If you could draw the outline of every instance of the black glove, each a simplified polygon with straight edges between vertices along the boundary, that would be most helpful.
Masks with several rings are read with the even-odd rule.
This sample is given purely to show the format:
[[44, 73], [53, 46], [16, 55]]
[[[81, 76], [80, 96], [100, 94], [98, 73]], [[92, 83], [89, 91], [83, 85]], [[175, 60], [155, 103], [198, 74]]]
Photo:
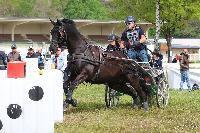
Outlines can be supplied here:
[[127, 55], [127, 49], [125, 48], [121, 48], [120, 51], [122, 51], [123, 54]]
[[135, 41], [134, 40], [133, 45], [138, 46], [140, 45], [140, 42], [139, 41]]
[[134, 40], [133, 45], [135, 48], [136, 49], [138, 49], [138, 51], [141, 47], [141, 45], [139, 41], [135, 41]]

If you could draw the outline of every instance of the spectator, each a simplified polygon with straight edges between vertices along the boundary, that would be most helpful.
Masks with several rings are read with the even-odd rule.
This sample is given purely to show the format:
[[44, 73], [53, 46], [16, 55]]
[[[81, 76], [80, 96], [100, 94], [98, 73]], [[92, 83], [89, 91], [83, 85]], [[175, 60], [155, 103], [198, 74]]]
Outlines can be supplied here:
[[61, 53], [63, 57], [63, 61], [64, 63], [62, 69], [63, 72], [67, 66], [68, 60], [68, 55], [69, 55], [67, 47], [63, 47], [63, 51]]
[[161, 70], [163, 67], [162, 68], [162, 63], [163, 55], [159, 53], [160, 52], [156, 49], [154, 49], [154, 51], [152, 53], [152, 59], [149, 61], [151, 62], [149, 62], [151, 67], [156, 68]]
[[178, 62], [180, 59], [180, 55], [176, 54], [175, 57]]
[[187, 84], [187, 88], [188, 86], [189, 91], [191, 91], [191, 88], [189, 74], [189, 59], [188, 50], [186, 49], [184, 49], [182, 53], [179, 55], [181, 55], [180, 62], [180, 68], [181, 78], [180, 87], [180, 91], [183, 90], [183, 83], [186, 82]]
[[28, 51], [26, 58], [38, 58], [38, 56], [36, 55], [32, 46], [29, 46]]
[[65, 65], [64, 67], [65, 63], [64, 64], [65, 56], [64, 58], [63, 54], [61, 54], [61, 48], [57, 48], [56, 54], [54, 59], [53, 60], [54, 64], [55, 62], [55, 68], [59, 70], [64, 71], [65, 69]]
[[7, 58], [5, 52], [0, 50], [0, 70], [6, 70], [7, 61], [6, 58]]
[[21, 57], [18, 51], [17, 52], [17, 48], [16, 44], [14, 44], [11, 46], [12, 52], [11, 51], [8, 55], [8, 62], [13, 61], [21, 61]]
[[42, 56], [42, 48], [38, 48], [36, 54], [36, 55], [38, 58], [38, 68], [40, 69], [44, 68], [44, 64]]

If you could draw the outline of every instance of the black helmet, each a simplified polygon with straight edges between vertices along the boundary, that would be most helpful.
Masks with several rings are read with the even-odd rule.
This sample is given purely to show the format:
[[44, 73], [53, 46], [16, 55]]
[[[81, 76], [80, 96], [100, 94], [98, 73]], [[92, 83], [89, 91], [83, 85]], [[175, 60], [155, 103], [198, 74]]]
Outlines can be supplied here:
[[128, 22], [135, 22], [135, 18], [132, 16], [128, 16], [125, 21], [126, 25]]
[[16, 49], [17, 47], [15, 43], [11, 45], [11, 49]]
[[117, 36], [114, 34], [110, 34], [108, 37], [108, 41], [113, 41], [117, 39]]
[[34, 50], [33, 46], [29, 46], [28, 50]]

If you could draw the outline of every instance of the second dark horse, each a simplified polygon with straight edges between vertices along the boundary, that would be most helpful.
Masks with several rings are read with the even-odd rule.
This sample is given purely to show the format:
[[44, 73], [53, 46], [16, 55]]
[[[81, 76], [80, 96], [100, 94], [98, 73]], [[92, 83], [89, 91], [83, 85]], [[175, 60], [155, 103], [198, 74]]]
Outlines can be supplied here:
[[[81, 83], [85, 81], [85, 82], [89, 82], [93, 84], [107, 84], [111, 88], [119, 92], [130, 95], [133, 99], [137, 99], [136, 91], [139, 96], [143, 106], [144, 110], [147, 111], [148, 109], [147, 94], [141, 86], [141, 81], [143, 81], [136, 67], [132, 64], [130, 60], [124, 60], [120, 58], [127, 58], [122, 52], [118, 51], [108, 52], [106, 53], [100, 48], [98, 46], [90, 45], [84, 36], [80, 34], [75, 25], [75, 21], [67, 19], [57, 20], [57, 22], [51, 21], [54, 26], [51, 32], [52, 37], [51, 44], [51, 49], [55, 51], [56, 47], [66, 45], [69, 53], [69, 57], [67, 69], [71, 72], [70, 76], [65, 84], [70, 84], [68, 88], [69, 89], [65, 88], [66, 98], [65, 103], [73, 105], [74, 101], [72, 97], [74, 89]], [[127, 84], [128, 83], [133, 87], [128, 87]], [[118, 57], [118, 59], [115, 58]]]

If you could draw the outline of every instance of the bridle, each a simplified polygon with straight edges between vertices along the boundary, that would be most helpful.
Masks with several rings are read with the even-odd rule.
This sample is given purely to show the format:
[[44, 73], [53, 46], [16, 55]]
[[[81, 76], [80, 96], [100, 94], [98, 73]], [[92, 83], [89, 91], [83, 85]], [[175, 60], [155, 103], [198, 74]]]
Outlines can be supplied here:
[[66, 41], [66, 36], [63, 26], [55, 26], [54, 31], [52, 31], [50, 32], [53, 33], [54, 32], [54, 37], [56, 33], [56, 35], [58, 37], [54, 38], [56, 37], [52, 38], [51, 40], [51, 44], [55, 46], [55, 47], [59, 47], [59, 43], [60, 44]]

